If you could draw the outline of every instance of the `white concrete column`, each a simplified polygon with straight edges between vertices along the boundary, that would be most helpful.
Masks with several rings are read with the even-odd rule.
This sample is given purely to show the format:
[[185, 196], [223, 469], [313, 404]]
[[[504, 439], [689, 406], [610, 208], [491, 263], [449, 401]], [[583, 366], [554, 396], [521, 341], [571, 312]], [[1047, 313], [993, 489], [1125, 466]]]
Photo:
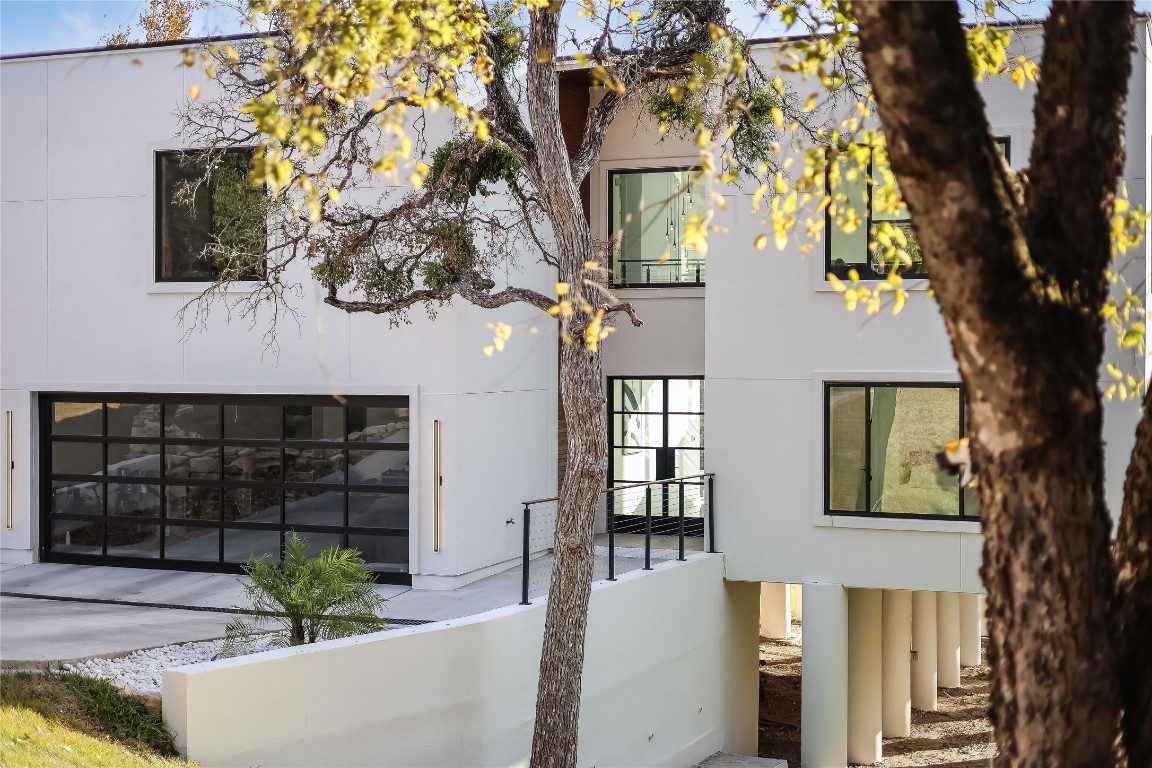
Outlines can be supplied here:
[[960, 665], [965, 666], [978, 666], [981, 662], [980, 605], [979, 595], [967, 593], [962, 593], [959, 597], [960, 619]]
[[959, 594], [951, 592], [939, 592], [937, 596], [937, 641], [938, 687], [955, 688], [960, 686], [960, 621]]
[[980, 626], [979, 632], [981, 637], [986, 637], [989, 635], [987, 621], [987, 599], [986, 595], [978, 595], [979, 608]]
[[790, 588], [795, 587], [791, 594], [793, 601], [793, 617], [795, 621], [803, 622], [802, 608], [803, 600], [803, 585], [798, 584], [794, 585], [790, 585]]
[[924, 711], [936, 711], [938, 706], [937, 689], [936, 592], [914, 591], [912, 595], [912, 642], [911, 681], [911, 703], [913, 708]]
[[760, 635], [765, 638], [780, 639], [788, 639], [791, 635], [791, 615], [789, 593], [789, 585], [781, 583], [762, 583], [760, 598]]
[[847, 764], [847, 691], [848, 675], [847, 598], [843, 586], [830, 584], [804, 584], [803, 589], [807, 612], [802, 659], [802, 701], [801, 768], [844, 768]]
[[870, 765], [881, 760], [882, 730], [882, 591], [875, 589], [848, 589], [848, 718], [847, 755], [849, 762]]
[[883, 679], [882, 688], [883, 708], [882, 729], [884, 737], [906, 737], [910, 735], [911, 721], [911, 669], [910, 662], [912, 619], [912, 593], [906, 590], [884, 590], [882, 601], [883, 607], [882, 630]]

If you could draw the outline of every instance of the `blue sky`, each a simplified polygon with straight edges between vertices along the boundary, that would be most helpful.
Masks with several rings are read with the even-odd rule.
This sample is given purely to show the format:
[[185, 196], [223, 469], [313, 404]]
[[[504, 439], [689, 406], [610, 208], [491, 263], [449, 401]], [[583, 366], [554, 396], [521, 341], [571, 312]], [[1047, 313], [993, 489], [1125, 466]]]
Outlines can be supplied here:
[[[146, 0], [0, 0], [0, 55], [97, 46], [101, 37], [128, 25], [134, 25]], [[223, 34], [236, 32], [240, 29], [228, 13], [218, 8], [199, 12], [194, 21], [194, 35]], [[1046, 15], [1048, 0], [1027, 0], [1019, 5], [1020, 16], [1033, 17]], [[1152, 9], [1152, 0], [1138, 0], [1137, 7], [1146, 13]], [[780, 32], [775, 29], [757, 29], [757, 36], [770, 35]]]
[[[90, 47], [98, 45], [101, 37], [128, 25], [135, 25], [146, 0], [0, 0], [0, 54], [7, 54]], [[194, 22], [194, 34], [201, 35], [235, 32], [239, 29], [221, 12], [198, 12]]]

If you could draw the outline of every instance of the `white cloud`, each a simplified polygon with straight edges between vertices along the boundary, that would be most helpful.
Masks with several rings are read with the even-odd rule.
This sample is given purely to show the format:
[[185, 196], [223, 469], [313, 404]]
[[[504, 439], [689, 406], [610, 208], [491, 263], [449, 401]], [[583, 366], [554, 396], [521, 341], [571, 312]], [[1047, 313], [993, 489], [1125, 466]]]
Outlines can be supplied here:
[[100, 26], [93, 16], [91, 12], [77, 8], [64, 7], [57, 10], [56, 16], [59, 24], [54, 30], [54, 36], [62, 41], [64, 45], [96, 45], [101, 33]]

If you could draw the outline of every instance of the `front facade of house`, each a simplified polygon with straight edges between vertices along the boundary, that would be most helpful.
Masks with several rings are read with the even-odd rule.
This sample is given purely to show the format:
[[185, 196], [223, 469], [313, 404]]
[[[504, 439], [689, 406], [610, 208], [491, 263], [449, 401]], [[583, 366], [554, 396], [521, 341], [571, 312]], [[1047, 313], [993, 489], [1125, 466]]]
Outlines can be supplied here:
[[[8, 59], [0, 67], [3, 168], [0, 180], [2, 407], [6, 417], [4, 562], [52, 561], [232, 571], [255, 554], [276, 554], [289, 530], [320, 546], [355, 546], [384, 580], [447, 589], [515, 565], [521, 539], [515, 517], [521, 501], [555, 495], [558, 463], [556, 341], [535, 311], [512, 307], [493, 312], [461, 304], [391, 329], [380, 317], [347, 315], [327, 307], [306, 273], [294, 316], [279, 317], [271, 347], [265, 315], [254, 322], [226, 309], [242, 286], [197, 317], [195, 300], [213, 274], [211, 264], [193, 257], [206, 237], [257, 203], [228, 208], [227, 179], [205, 191], [200, 220], [165, 204], [180, 174], [174, 112], [194, 83], [210, 94], [211, 84], [180, 64], [180, 48], [164, 47]], [[980, 594], [981, 534], [976, 496], [935, 469], [935, 448], [966, 433], [959, 378], [926, 275], [909, 281], [913, 294], [901, 316], [849, 314], [825, 275], [872, 268], [866, 234], [831, 234], [804, 255], [794, 241], [781, 253], [751, 245], [766, 224], [750, 210], [754, 184], [725, 189], [707, 255], [682, 243], [683, 221], [708, 200], [691, 175], [699, 157], [691, 141], [665, 137], [634, 112], [615, 120], [584, 195], [595, 238], [618, 237], [611, 276], [619, 296], [634, 302], [645, 326], [622, 324], [604, 346], [612, 485], [716, 472], [716, 537], [729, 581], [805, 584], [805, 709], [824, 710], [831, 731], [852, 729], [844, 698], [848, 622], [868, 621], [881, 592]], [[1032, 85], [1022, 91], [1006, 80], [981, 84], [994, 134], [1013, 168], [1025, 167], [1030, 150]], [[1149, 200], [1149, 127], [1152, 115], [1146, 61], [1134, 53], [1127, 128], [1126, 188], [1134, 203]], [[1106, 407], [1107, 494], [1116, 511], [1137, 413], [1136, 403], [1115, 401]], [[571, 128], [597, 93], [576, 75], [565, 75], [561, 91]], [[526, 264], [509, 279], [550, 294], [554, 279], [543, 265]], [[498, 356], [484, 356], [494, 318], [521, 330]], [[1148, 243], [1123, 266], [1129, 284], [1148, 286]], [[821, 691], [808, 663], [845, 673]], [[1036, 55], [1040, 30], [1024, 28], [1017, 43]], [[623, 525], [643, 512], [626, 504], [613, 510]], [[689, 518], [703, 509], [698, 497], [686, 496]], [[770, 66], [770, 47], [756, 51]]]
[[[483, 355], [491, 316], [468, 306], [441, 311], [435, 322], [417, 311], [407, 326], [328, 310], [305, 272], [303, 294], [292, 297], [296, 316], [241, 318], [228, 302], [244, 295], [243, 283], [199, 318], [193, 306], [182, 324], [176, 317], [209, 284], [214, 266], [194, 257], [209, 231], [259, 231], [252, 223], [226, 218], [253, 207], [251, 199], [228, 209], [230, 187], [219, 177], [192, 214], [167, 203], [180, 174], [175, 110], [200, 75], [181, 66], [179, 46], [115, 52], [40, 56], [5, 61], [2, 66], [3, 406], [10, 423], [3, 561], [43, 560], [234, 571], [252, 555], [278, 553], [284, 532], [294, 530], [317, 546], [357, 546], [384, 580], [447, 588], [509, 566], [518, 552], [518, 530], [506, 524], [522, 499], [551, 495], [555, 486], [555, 341], [547, 334], [526, 335], [493, 361]], [[516, 279], [549, 290], [553, 280], [536, 264]], [[525, 329], [539, 318], [513, 307], [500, 318]]]

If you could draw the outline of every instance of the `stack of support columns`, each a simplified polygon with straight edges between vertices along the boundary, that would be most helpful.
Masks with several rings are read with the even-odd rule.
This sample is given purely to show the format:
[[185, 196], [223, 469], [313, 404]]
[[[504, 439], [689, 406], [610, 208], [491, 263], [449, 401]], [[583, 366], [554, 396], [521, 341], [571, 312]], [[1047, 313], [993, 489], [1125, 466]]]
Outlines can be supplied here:
[[[839, 585], [807, 584], [801, 588], [809, 615], [805, 627], [802, 666], [802, 765], [806, 768], [841, 768], [848, 763], [872, 764], [882, 759], [882, 737], [908, 737], [911, 733], [911, 709], [934, 711], [938, 708], [938, 687], [957, 687], [960, 683], [960, 667], [980, 664], [982, 596], [968, 594], [845, 588]], [[787, 601], [787, 585], [762, 585], [773, 589], [762, 592], [762, 634], [780, 630], [780, 606]], [[763, 623], [768, 616], [778, 617], [775, 631]]]

